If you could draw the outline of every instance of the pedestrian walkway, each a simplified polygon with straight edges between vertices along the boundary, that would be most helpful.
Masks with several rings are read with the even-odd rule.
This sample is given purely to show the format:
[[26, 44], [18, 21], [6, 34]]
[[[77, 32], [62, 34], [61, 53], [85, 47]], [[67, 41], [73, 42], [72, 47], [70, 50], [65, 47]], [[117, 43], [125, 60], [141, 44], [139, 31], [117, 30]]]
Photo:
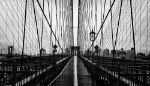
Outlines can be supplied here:
[[86, 67], [83, 63], [77, 56], [73, 56], [65, 67], [62, 71], [60, 75], [57, 77], [56, 76], [55, 82], [51, 85], [54, 86], [99, 86], [96, 82], [94, 78], [90, 73]]
[[71, 58], [69, 62], [62, 71], [61, 74], [56, 77], [56, 81], [51, 85], [48, 86], [73, 86], [73, 57], [72, 60]]
[[92, 76], [86, 67], [80, 59], [78, 57], [78, 59], [77, 63], [78, 61], [77, 65], [78, 64], [77, 68], [78, 74], [78, 86], [99, 86], [94, 79], [94, 77], [92, 77]]

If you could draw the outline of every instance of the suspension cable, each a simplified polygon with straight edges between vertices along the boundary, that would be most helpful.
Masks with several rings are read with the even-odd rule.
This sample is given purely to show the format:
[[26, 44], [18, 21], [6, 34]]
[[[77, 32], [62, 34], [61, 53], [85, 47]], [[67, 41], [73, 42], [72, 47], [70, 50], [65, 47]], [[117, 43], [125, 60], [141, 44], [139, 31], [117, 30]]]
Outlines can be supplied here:
[[149, 33], [148, 26], [148, 18], [149, 20], [148, 16], [149, 18], [148, 13], [148, 2], [149, 4], [148, 0], [147, 1], [147, 36], [146, 49], [146, 53], [148, 53], [147, 49], [148, 51], [147, 46], [148, 48], [148, 31]]
[[[55, 0], [56, 12], [56, 23], [55, 34], [56, 36], [56, 28], [58, 31], [58, 17], [57, 13], [58, 15], [57, 4], [57, 0]], [[56, 43], [56, 38], [55, 40], [55, 45]], [[59, 41], [59, 40], [58, 39], [58, 41]]]
[[130, 0], [130, 4], [131, 14], [131, 19], [132, 23], [131, 21], [132, 25], [132, 32], [133, 38], [134, 50], [134, 55], [135, 65], [136, 63], [136, 54], [135, 49], [136, 51], [135, 46], [135, 37], [134, 28], [133, 19], [133, 15], [132, 4], [132, 0]]
[[108, 17], [109, 14], [113, 7], [116, 0], [114, 0], [111, 6], [111, 7], [108, 12], [102, 23], [100, 28], [97, 34], [96, 35], [95, 40], [98, 36], [98, 35], [102, 28], [105, 22]]
[[23, 63], [22, 64], [24, 52], [25, 39], [26, 27], [26, 21], [27, 9], [27, 0], [26, 0], [25, 5], [25, 14], [24, 18], [25, 16], [24, 23], [24, 27], [23, 38], [23, 42], [22, 55], [21, 65], [21, 69], [22, 69]]
[[35, 21], [37, 34], [39, 47], [39, 53], [40, 51], [40, 41], [38, 28], [37, 21], [36, 13], [35, 9], [35, 5], [34, 0], [32, 0], [34, 12]]
[[95, 24], [96, 28], [95, 28], [97, 32], [97, 0], [95, 0]]
[[[103, 41], [103, 28], [102, 26], [101, 33], [101, 37], [100, 41], [102, 46], [102, 51], [103, 49], [103, 45], [104, 47], [103, 43], [104, 39]], [[102, 11], [101, 12], [101, 21], [103, 22], [104, 17], [105, 13], [105, 10], [106, 0], [104, 2], [104, 11], [102, 15]], [[101, 3], [101, 10], [102, 10], [102, 1]]]
[[[41, 46], [40, 45], [39, 31], [38, 32], [37, 17], [36, 17], [36, 11], [35, 10], [34, 0], [32, 0], [32, 3], [33, 3], [33, 8], [34, 8], [34, 16], [35, 16], [36, 30], [37, 30], [38, 44], [39, 44], [39, 52], [40, 52], [40, 64], [42, 66], [41, 48], [40, 48]], [[43, 40], [41, 39], [41, 40]], [[41, 45], [42, 45], [42, 44]]]
[[[102, 26], [101, 34], [102, 46], [102, 51], [104, 48], [104, 37], [103, 32], [103, 28]], [[105, 14], [105, 12], [106, 0], [104, 2], [104, 10], [102, 20], [103, 21]], [[104, 54], [102, 54], [102, 63], [104, 66]]]
[[[114, 0], [112, 3], [112, 4], [108, 12], [107, 13], [107, 14], [102, 23], [99, 30], [98, 29], [98, 33], [96, 35], [95, 39], [94, 39], [95, 41], [98, 36], [105, 22], [108, 17], [109, 14], [113, 7], [116, 0]], [[89, 49], [93, 46], [91, 45]]]
[[[42, 27], [41, 40], [41, 49], [42, 47], [43, 43], [42, 45], [43, 39], [43, 30], [44, 24], [43, 15], [42, 18]], [[44, 9], [44, 0], [43, 1], [43, 11]]]
[[118, 33], [120, 22], [121, 15], [122, 9], [122, 5], [123, 1], [121, 0], [121, 4], [120, 9], [118, 22], [117, 27], [116, 37], [115, 41], [114, 50], [115, 48], [117, 43]]
[[[113, 33], [112, 20], [112, 9], [110, 15], [111, 13], [111, 27], [112, 39], [112, 44], [114, 50], [114, 38]], [[110, 1], [110, 7], [111, 5], [111, 0]]]
[[[102, 17], [103, 19], [102, 12], [102, 0], [101, 1], [101, 25], [103, 21], [103, 20]], [[102, 36], [100, 39], [100, 47], [102, 44]], [[102, 35], [102, 30], [101, 32], [101, 37]]]
[[[51, 14], [52, 14], [52, 8], [50, 13], [50, 6], [49, 6], [50, 5], [50, 1], [49, 0], [46, 1], [48, 2], [48, 13], [49, 13], [49, 19], [50, 19], [50, 22], [52, 26], [52, 23], [51, 22], [52, 22], [52, 15]], [[51, 51], [51, 31], [50, 31], [50, 40], [49, 40], [50, 41], [50, 51]], [[51, 3], [53, 3], [51, 2]], [[52, 0], [51, 0], [52, 1]], [[52, 7], [52, 6], [51, 6]]]
[[62, 51], [63, 53], [63, 50], [58, 40], [57, 39], [56, 35], [52, 29], [52, 27], [49, 22], [41, 6], [39, 0], [37, 0], [37, 2], [42, 12], [42, 13], [44, 16], [46, 20], [46, 21], [48, 24], [51, 30], [51, 31], [55, 38], [58, 44], [58, 45]]

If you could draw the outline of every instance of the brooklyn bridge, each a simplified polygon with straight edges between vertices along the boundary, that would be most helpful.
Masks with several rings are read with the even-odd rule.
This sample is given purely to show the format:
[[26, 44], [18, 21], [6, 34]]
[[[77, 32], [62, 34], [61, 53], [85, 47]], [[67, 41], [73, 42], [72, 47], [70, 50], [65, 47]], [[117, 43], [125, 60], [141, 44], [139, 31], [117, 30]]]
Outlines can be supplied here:
[[0, 0], [0, 86], [150, 86], [150, 17], [150, 0]]

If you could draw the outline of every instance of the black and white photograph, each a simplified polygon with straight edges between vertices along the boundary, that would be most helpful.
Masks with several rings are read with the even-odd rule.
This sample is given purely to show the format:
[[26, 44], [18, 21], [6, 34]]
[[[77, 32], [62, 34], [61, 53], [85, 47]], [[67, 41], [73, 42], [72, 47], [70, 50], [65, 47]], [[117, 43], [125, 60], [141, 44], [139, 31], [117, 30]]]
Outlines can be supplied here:
[[150, 86], [150, 0], [0, 0], [0, 86]]

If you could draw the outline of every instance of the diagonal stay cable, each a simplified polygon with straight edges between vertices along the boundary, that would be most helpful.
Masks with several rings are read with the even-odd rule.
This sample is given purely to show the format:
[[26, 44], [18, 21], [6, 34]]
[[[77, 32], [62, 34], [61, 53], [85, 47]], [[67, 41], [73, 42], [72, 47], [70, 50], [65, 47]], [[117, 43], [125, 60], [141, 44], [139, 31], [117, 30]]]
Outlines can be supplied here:
[[102, 23], [102, 24], [97, 34], [96, 35], [95, 39], [94, 39], [95, 41], [98, 36], [105, 22], [108, 17], [109, 13], [111, 12], [112, 8], [113, 7], [116, 0], [114, 0], [111, 6], [111, 7], [108, 12]]
[[[109, 13], [111, 12], [112, 8], [113, 7], [116, 0], [114, 0], [112, 3], [112, 4], [108, 12], [107, 13], [107, 14], [103, 21], [99, 30], [96, 35], [95, 39], [93, 40], [95, 41], [99, 34], [105, 22], [108, 17]], [[93, 46], [91, 45], [89, 49]]]
[[42, 13], [44, 16], [46, 20], [46, 21], [48, 24], [51, 30], [51, 31], [55, 38], [58, 43], [58, 45], [61, 49], [63, 53], [63, 50], [59, 42], [59, 41], [56, 36], [53, 30], [52, 31], [52, 27], [49, 22], [41, 6], [39, 0], [37, 0], [37, 2], [42, 12]]

